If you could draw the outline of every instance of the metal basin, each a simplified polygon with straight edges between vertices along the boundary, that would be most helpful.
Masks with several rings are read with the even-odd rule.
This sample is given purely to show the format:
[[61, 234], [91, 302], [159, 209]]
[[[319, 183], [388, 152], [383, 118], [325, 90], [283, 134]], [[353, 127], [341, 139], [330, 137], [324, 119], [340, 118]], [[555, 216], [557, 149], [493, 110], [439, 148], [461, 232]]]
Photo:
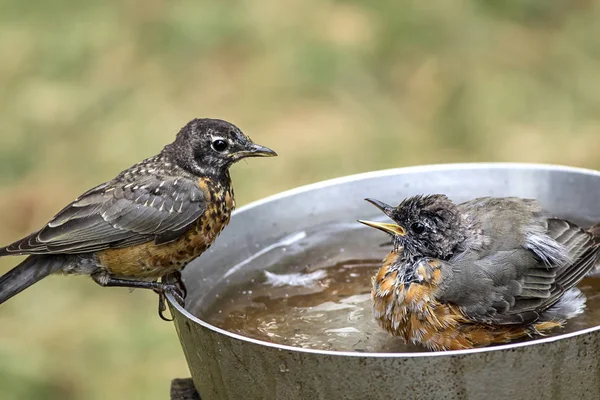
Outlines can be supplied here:
[[[473, 350], [420, 353], [357, 353], [309, 350], [258, 341], [224, 331], [198, 319], [169, 299], [177, 330], [194, 382], [203, 400], [224, 399], [234, 400], [355, 399], [596, 399], [600, 398], [600, 327], [520, 343]], [[536, 197], [552, 213], [578, 221], [600, 220], [600, 172], [566, 167], [532, 164], [452, 164], [396, 169], [345, 177], [300, 188], [259, 201], [239, 209], [212, 249], [185, 269], [184, 278], [188, 289], [187, 310], [211, 300], [224, 284], [225, 271], [254, 255], [268, 257], [269, 245], [295, 232], [325, 223], [348, 222], [375, 215], [374, 208], [362, 200], [367, 196], [392, 202], [417, 193], [445, 193], [458, 202], [482, 195]], [[243, 274], [233, 274], [231, 279], [243, 279]]]

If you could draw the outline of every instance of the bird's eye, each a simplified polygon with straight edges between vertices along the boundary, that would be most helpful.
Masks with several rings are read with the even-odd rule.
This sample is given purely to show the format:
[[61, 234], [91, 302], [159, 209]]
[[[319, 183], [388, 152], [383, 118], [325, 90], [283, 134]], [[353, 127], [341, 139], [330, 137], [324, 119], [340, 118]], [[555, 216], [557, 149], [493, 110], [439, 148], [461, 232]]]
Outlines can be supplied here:
[[228, 144], [225, 140], [219, 139], [212, 141], [212, 147], [215, 151], [219, 152], [223, 152], [228, 148]]
[[423, 233], [425, 231], [425, 227], [422, 223], [416, 222], [411, 225], [411, 229], [414, 233], [419, 234]]

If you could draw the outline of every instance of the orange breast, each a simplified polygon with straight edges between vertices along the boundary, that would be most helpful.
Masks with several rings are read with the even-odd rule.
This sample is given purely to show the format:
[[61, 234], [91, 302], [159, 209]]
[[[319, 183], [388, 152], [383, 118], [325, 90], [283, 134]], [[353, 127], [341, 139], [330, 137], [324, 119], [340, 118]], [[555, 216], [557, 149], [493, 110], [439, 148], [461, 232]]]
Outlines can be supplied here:
[[504, 343], [539, 332], [544, 332], [560, 326], [560, 322], [545, 322], [531, 326], [509, 327], [479, 323], [472, 321], [455, 305], [437, 302], [436, 292], [441, 281], [441, 274], [433, 274], [433, 279], [426, 283], [413, 283], [406, 285], [397, 280], [398, 272], [393, 266], [399, 257], [390, 255], [378, 273], [372, 280], [373, 285], [372, 292], [374, 318], [382, 328], [393, 335], [400, 337], [407, 343], [422, 345], [433, 351], [466, 349], [498, 343]]
[[150, 242], [122, 249], [110, 249], [97, 253], [98, 262], [113, 275], [123, 277], [134, 277], [140, 279], [155, 279], [182, 268], [188, 263], [199, 256], [208, 249], [222, 230], [229, 222], [231, 213], [235, 206], [233, 191], [228, 188], [216, 186], [207, 179], [202, 179], [198, 182], [205, 195], [208, 205], [206, 210], [198, 220], [179, 238], [175, 241], [157, 246]]

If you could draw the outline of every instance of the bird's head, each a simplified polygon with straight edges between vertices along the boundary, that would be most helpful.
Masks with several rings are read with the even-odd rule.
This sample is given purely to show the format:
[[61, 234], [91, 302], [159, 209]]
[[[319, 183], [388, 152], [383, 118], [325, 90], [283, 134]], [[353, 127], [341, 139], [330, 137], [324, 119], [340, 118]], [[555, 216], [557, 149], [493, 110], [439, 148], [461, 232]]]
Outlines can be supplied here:
[[442, 259], [447, 259], [454, 253], [464, 240], [464, 230], [461, 215], [456, 205], [444, 195], [435, 194], [426, 196], [413, 196], [402, 201], [396, 208], [377, 200], [371, 199], [366, 199], [386, 214], [395, 223], [386, 223], [366, 221], [358, 221], [366, 225], [383, 231], [391, 235], [393, 239], [394, 249], [402, 248], [406, 258], [413, 259], [424, 257], [432, 257]]

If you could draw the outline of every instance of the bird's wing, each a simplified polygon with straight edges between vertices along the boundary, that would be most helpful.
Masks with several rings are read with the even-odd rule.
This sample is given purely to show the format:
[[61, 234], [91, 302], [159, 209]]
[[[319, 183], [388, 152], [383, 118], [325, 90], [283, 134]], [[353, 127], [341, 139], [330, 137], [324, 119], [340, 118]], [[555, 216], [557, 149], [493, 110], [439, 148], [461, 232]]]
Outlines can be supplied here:
[[572, 261], [559, 264], [555, 267], [556, 277], [550, 291], [550, 296], [542, 305], [548, 307], [556, 302], [560, 297], [565, 292], [576, 285], [587, 275], [600, 259], [600, 238], [592, 233], [577, 226], [568, 221], [556, 218], [548, 219], [547, 236], [551, 238], [558, 243], [567, 251], [568, 258]]
[[540, 314], [555, 304], [565, 292], [578, 284], [600, 259], [600, 243], [592, 234], [566, 221], [558, 219], [548, 219], [547, 235], [566, 250], [570, 261], [562, 264], [549, 264], [540, 258], [537, 252], [524, 247], [511, 250], [500, 251], [480, 259], [473, 257], [463, 257], [454, 264], [440, 295], [444, 301], [452, 302], [460, 306], [467, 316], [477, 321], [500, 324], [519, 324], [535, 322]]
[[203, 214], [206, 208], [205, 196], [197, 182], [187, 179], [171, 177], [162, 179], [149, 176], [141, 181], [134, 183], [109, 182], [95, 187], [82, 195], [62, 210], [41, 230], [0, 250], [0, 255], [13, 254], [22, 254], [77, 253], [98, 251], [110, 248], [129, 246], [151, 241], [157, 244], [166, 243], [175, 239]]

